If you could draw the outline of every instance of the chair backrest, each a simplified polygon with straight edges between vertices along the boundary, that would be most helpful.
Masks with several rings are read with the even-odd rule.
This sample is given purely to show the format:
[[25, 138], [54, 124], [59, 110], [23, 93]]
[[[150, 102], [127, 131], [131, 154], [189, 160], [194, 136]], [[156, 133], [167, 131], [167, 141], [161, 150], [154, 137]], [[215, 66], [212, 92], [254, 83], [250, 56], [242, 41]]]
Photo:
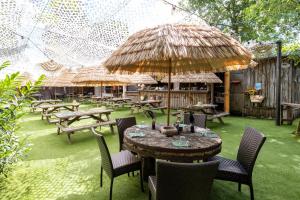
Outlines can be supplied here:
[[246, 127], [240, 144], [237, 156], [237, 160], [241, 163], [251, 177], [254, 166], [256, 160], [260, 150], [264, 143], [266, 139], [266, 137], [255, 129], [254, 128]]
[[128, 117], [126, 118], [120, 118], [116, 119], [117, 128], [118, 128], [119, 144], [119, 149], [120, 151], [124, 148], [122, 148], [123, 144], [124, 133], [126, 129], [132, 126], [136, 125], [136, 118], [134, 117]]
[[158, 160], [157, 163], [157, 187], [156, 200], [164, 200], [168, 199], [177, 200], [190, 200], [199, 199], [204, 200], [209, 199], [210, 193], [214, 178], [217, 172], [218, 165], [219, 165], [218, 161], [214, 161], [202, 163], [178, 163], [162, 161]]
[[96, 133], [94, 129], [92, 127], [92, 132], [93, 132], [97, 140], [98, 145], [100, 150], [101, 158], [102, 167], [109, 177], [112, 178], [113, 176], [113, 166], [111, 158], [110, 153], [106, 144], [104, 137], [100, 134]]
[[[194, 125], [202, 128], [206, 128], [206, 124], [207, 116], [204, 114], [193, 114], [194, 120], [195, 120], [195, 124]], [[189, 113], [185, 113], [184, 116], [184, 124], [190, 124], [190, 120], [189, 118], [190, 114]]]

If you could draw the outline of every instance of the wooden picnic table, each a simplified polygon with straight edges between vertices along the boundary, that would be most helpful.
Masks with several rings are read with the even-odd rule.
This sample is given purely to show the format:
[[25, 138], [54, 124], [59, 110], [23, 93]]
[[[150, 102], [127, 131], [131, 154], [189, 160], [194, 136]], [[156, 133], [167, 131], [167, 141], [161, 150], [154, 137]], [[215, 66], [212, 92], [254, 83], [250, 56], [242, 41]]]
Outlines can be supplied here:
[[[113, 111], [109, 109], [105, 109], [97, 108], [96, 109], [92, 109], [84, 111], [64, 112], [56, 113], [54, 114], [56, 118], [58, 118], [57, 128], [57, 132], [58, 136], [61, 132], [67, 133], [69, 143], [71, 143], [71, 134], [74, 134], [75, 131], [77, 131], [99, 127], [109, 125], [112, 133], [114, 133], [114, 131], [113, 127], [115, 124], [115, 122], [110, 120], [110, 115]], [[84, 119], [93, 119], [96, 121], [95, 122], [87, 124], [76, 126], [71, 126], [73, 123]], [[102, 117], [104, 114], [106, 117], [104, 120]]]
[[124, 103], [133, 100], [130, 98], [112, 98], [107, 100], [115, 103], [120, 103], [124, 102]]
[[[155, 159], [161, 159], [174, 161], [181, 162], [191, 162], [195, 160], [203, 160], [213, 156], [221, 152], [222, 139], [216, 134], [214, 138], [206, 136], [203, 136], [198, 133], [182, 132], [178, 135], [168, 137], [159, 131], [159, 126], [157, 126], [156, 130], [152, 130], [152, 128], [147, 126], [143, 128], [140, 128], [134, 125], [133, 127], [126, 129], [124, 135], [124, 147], [129, 150], [137, 154], [143, 158], [143, 177], [147, 179], [149, 175], [153, 175], [155, 167]], [[184, 136], [189, 143], [189, 146], [185, 147], [178, 147], [173, 145], [173, 141], [179, 140], [180, 136]], [[131, 137], [130, 134], [137, 132], [145, 134], [143, 137]]]
[[49, 104], [54, 104], [62, 101], [63, 100], [55, 99], [49, 99], [47, 100], [36, 100], [32, 101], [30, 106], [32, 110], [33, 113], [39, 106]]
[[[290, 103], [284, 102], [282, 103], [281, 104], [281, 123], [282, 125], [284, 121], [286, 121], [288, 125], [292, 125], [293, 122], [295, 118], [294, 113], [294, 111], [296, 111], [300, 109], [300, 104], [294, 103]], [[284, 115], [284, 111], [286, 112], [285, 117]]]
[[70, 111], [74, 111], [79, 109], [78, 108], [80, 104], [76, 102], [71, 102], [73, 103], [67, 103], [55, 104], [41, 105], [40, 108], [42, 109], [41, 113], [42, 117], [42, 121], [45, 117], [49, 124], [50, 123], [55, 123], [58, 121], [56, 120], [51, 120], [51, 118], [55, 112], [60, 111], [58, 110], [65, 109]]
[[132, 103], [131, 112], [132, 113], [135, 111], [133, 110], [137, 110], [138, 113], [140, 109], [145, 110], [161, 110], [162, 113], [164, 113], [164, 109], [166, 109], [166, 107], [165, 106], [161, 106], [162, 100], [143, 100], [145, 101], [140, 101], [134, 102]]
[[207, 120], [209, 120], [218, 119], [220, 123], [224, 124], [222, 117], [228, 116], [230, 114], [226, 112], [218, 112], [216, 109], [217, 105], [215, 104], [197, 104], [195, 105], [194, 105], [182, 108], [183, 110], [188, 111], [193, 111], [202, 113], [207, 115]]

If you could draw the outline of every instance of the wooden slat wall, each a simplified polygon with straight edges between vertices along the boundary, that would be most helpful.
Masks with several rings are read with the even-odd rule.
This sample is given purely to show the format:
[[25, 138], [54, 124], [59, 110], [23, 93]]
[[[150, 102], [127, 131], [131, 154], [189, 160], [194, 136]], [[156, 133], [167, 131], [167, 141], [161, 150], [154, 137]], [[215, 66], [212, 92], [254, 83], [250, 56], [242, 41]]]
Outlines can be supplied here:
[[[198, 102], [207, 103], [209, 102], [210, 95], [210, 91], [191, 91], [191, 97], [192, 101], [190, 102], [189, 94], [188, 91], [171, 91], [171, 108], [177, 109], [178, 108], [185, 107], [190, 104], [194, 105], [198, 103]], [[161, 96], [163, 101], [161, 106], [167, 106], [167, 91], [152, 91], [148, 90], [150, 91], [140, 91], [140, 95], [147, 95], [148, 97], [155, 96]], [[133, 102], [138, 100], [138, 93], [131, 92], [127, 92], [126, 95], [129, 97], [133, 98]]]
[[[258, 65], [253, 69], [242, 70], [243, 76], [242, 74], [243, 79], [241, 81], [243, 91], [245, 91], [250, 87], [254, 87], [257, 82], [262, 84], [262, 88], [261, 95], [265, 96], [263, 103], [259, 104], [252, 104], [247, 96], [245, 98], [235, 99], [235, 101], [243, 101], [244, 110], [240, 112], [245, 115], [249, 115], [259, 117], [275, 117], [276, 95], [276, 72], [277, 74], [276, 65], [276, 58], [260, 60]], [[281, 78], [282, 82], [282, 102], [300, 103], [300, 69], [295, 67], [291, 61], [291, 67], [286, 68], [282, 68], [282, 74]], [[239, 97], [238, 95], [234, 93], [233, 98]]]

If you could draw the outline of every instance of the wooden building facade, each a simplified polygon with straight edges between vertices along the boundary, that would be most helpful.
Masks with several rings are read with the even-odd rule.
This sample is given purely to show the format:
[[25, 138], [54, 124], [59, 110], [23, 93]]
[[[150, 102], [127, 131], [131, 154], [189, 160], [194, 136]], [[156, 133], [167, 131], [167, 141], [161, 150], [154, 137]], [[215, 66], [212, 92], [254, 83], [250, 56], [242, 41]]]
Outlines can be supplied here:
[[[230, 100], [230, 108], [231, 114], [246, 116], [252, 116], [262, 118], [275, 118], [276, 96], [276, 87], [277, 81], [276, 79], [278, 71], [276, 64], [276, 57], [271, 57], [258, 60], [258, 65], [254, 68], [247, 69], [241, 71], [231, 72], [231, 77]], [[282, 102], [295, 103], [300, 103], [300, 66], [295, 66], [293, 62], [283, 58], [282, 66], [281, 79], [281, 97]], [[249, 96], [246, 91], [250, 88], [255, 88], [256, 84], [262, 89], [257, 91], [257, 94], [263, 96], [264, 100], [260, 103], [252, 103]], [[299, 115], [300, 113], [296, 113], [294, 114]]]

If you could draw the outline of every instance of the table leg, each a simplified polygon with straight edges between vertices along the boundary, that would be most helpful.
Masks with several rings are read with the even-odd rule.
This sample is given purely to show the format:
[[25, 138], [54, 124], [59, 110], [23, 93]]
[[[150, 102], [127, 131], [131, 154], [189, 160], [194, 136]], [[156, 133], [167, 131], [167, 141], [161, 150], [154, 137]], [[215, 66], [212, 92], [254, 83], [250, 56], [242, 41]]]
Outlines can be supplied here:
[[142, 172], [143, 180], [147, 182], [148, 182], [148, 177], [152, 175], [155, 175], [155, 158], [149, 157], [145, 157], [143, 158], [142, 159]]

